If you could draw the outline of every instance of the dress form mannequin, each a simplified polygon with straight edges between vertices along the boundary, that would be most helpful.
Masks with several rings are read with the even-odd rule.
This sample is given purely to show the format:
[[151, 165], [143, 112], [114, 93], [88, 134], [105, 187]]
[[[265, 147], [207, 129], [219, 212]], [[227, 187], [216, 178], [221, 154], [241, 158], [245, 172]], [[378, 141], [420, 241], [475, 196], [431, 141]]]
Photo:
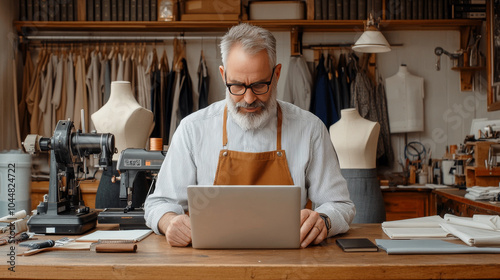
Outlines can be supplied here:
[[402, 64], [396, 74], [390, 77], [385, 80], [388, 107], [388, 111], [391, 133], [423, 131], [424, 129], [424, 105], [423, 101], [424, 97], [424, 78], [410, 74], [406, 65]]
[[367, 169], [376, 168], [376, 157], [378, 137], [380, 130], [380, 126], [377, 122], [373, 122], [362, 118], [357, 110], [353, 108], [350, 108], [341, 110], [341, 119], [330, 127], [330, 134], [331, 140], [336, 150], [341, 169], [351, 168], [362, 169]]
[[385, 208], [382, 194], [377, 177], [376, 166], [376, 158], [378, 139], [380, 131], [380, 124], [363, 118], [356, 109], [351, 108], [341, 110], [341, 119], [330, 127], [330, 136], [338, 157], [342, 174], [347, 182], [351, 200], [353, 201], [356, 207], [356, 216], [352, 223], [380, 223], [385, 221]]
[[[126, 206], [126, 199], [120, 199], [119, 195], [120, 191], [120, 183], [110, 181], [113, 176], [121, 176], [116, 169], [116, 162], [124, 149], [131, 148], [145, 148], [150, 134], [154, 125], [152, 112], [140, 106], [133, 95], [130, 82], [126, 81], [116, 81], [111, 83], [111, 89], [109, 99], [105, 105], [91, 116], [97, 132], [102, 133], [112, 133], [115, 137], [115, 145], [118, 151], [113, 157], [113, 167], [103, 171], [96, 195], [95, 207], [100, 209], [107, 208], [120, 208]], [[144, 174], [139, 174], [134, 182], [132, 207], [140, 207], [145, 200], [148, 188], [148, 183]]]
[[152, 112], [139, 105], [132, 93], [130, 82], [122, 81], [116, 81], [111, 83], [111, 88], [110, 97], [107, 103], [91, 116], [97, 132], [102, 133], [112, 133], [115, 137], [115, 143], [118, 153], [113, 155], [113, 160], [117, 160], [121, 152], [127, 148], [145, 148], [150, 134], [154, 125]]

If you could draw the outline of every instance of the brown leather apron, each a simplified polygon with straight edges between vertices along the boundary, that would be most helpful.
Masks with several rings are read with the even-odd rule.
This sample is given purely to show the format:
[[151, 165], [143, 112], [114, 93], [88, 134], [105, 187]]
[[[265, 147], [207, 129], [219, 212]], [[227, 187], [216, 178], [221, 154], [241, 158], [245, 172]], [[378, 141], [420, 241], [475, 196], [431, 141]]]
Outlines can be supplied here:
[[293, 180], [290, 174], [285, 153], [281, 148], [281, 138], [282, 112], [278, 104], [277, 123], [277, 150], [258, 153], [253, 153], [233, 151], [226, 149], [228, 140], [226, 126], [227, 120], [227, 105], [224, 110], [223, 131], [223, 148], [220, 152], [218, 164], [214, 182], [214, 185], [293, 185]]

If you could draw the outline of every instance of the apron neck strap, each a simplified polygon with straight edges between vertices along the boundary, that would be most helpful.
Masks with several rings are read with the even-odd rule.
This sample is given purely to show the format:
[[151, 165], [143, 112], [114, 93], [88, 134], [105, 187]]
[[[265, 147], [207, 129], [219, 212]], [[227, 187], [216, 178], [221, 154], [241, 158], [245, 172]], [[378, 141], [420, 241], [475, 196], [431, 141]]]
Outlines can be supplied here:
[[[277, 102], [277, 150], [281, 150], [281, 139], [282, 119], [282, 112], [279, 104]], [[227, 131], [227, 105], [225, 105], [223, 119], [224, 117], [223, 124], [223, 147], [226, 148], [228, 142]]]

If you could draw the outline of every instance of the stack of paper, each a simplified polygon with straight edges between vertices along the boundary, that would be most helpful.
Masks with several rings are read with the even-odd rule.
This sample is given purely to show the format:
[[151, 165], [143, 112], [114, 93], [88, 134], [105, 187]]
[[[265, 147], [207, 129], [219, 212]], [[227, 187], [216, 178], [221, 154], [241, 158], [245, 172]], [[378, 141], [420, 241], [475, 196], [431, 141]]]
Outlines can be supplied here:
[[500, 245], [500, 216], [496, 215], [475, 215], [471, 218], [467, 217], [458, 217], [447, 213], [443, 219], [447, 222], [440, 225], [441, 227], [448, 232], [459, 238], [469, 246], [487, 246]]
[[500, 191], [500, 187], [485, 187], [473, 186], [475, 187], [471, 187], [467, 188], [467, 193], [465, 194], [465, 198], [467, 198], [471, 200], [492, 200], [499, 195]]
[[417, 218], [394, 221], [384, 222], [382, 224], [382, 228], [389, 238], [394, 239], [411, 239], [434, 238], [444, 238], [453, 237], [450, 233], [446, 231], [440, 226], [445, 221], [440, 216], [436, 215], [432, 216]]

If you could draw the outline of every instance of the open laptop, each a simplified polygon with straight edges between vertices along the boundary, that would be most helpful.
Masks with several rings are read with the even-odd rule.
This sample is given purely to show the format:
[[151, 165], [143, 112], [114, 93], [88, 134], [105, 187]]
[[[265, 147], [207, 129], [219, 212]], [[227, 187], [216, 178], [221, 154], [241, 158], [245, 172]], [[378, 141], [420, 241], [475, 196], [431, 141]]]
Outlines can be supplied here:
[[189, 211], [191, 222], [192, 244], [193, 248], [208, 249], [271, 248], [275, 249], [286, 248], [300, 248], [300, 204], [301, 192], [299, 186], [275, 185], [262, 185], [256, 186], [240, 185], [192, 186], [187, 187]]

